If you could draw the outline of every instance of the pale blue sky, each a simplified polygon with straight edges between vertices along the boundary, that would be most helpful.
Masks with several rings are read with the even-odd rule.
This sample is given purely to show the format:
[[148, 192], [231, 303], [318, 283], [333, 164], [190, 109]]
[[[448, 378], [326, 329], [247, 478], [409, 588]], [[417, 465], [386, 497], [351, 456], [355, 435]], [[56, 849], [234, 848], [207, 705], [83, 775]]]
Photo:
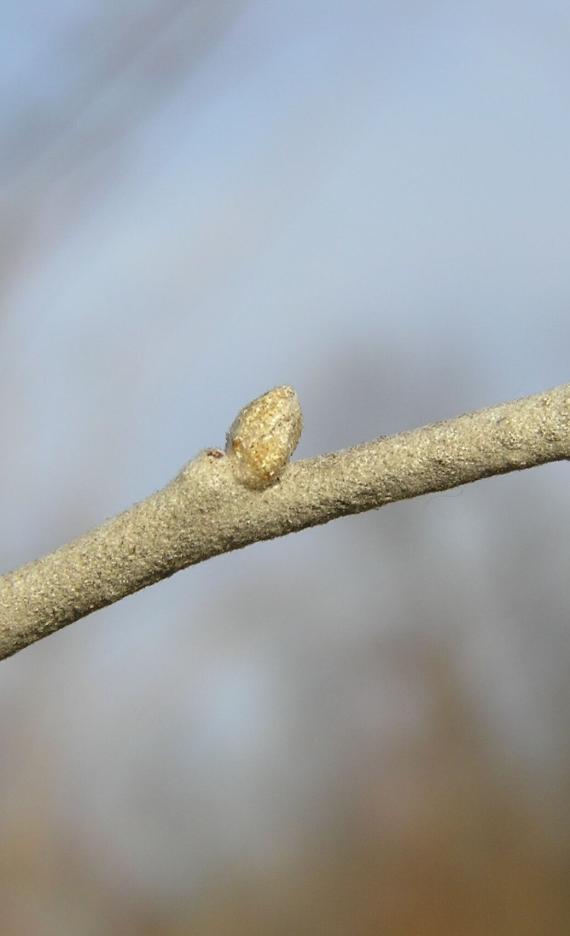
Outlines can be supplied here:
[[[1, 467], [2, 564], [7, 569], [61, 543], [161, 486], [201, 447], [220, 444], [240, 405], [285, 381], [297, 387], [307, 416], [301, 454], [311, 454], [567, 382], [570, 288], [570, 13], [567, 3], [535, 3], [212, 2], [221, 33], [195, 55], [195, 4], [110, 82], [46, 149], [25, 144], [29, 128], [77, 100], [89, 82], [89, 52], [105, 51], [108, 34], [97, 27], [97, 4], [54, 2], [40, 24], [37, 3], [6, 3], [0, 44], [0, 160], [0, 205], [6, 218], [3, 244], [19, 248], [7, 277], [0, 320], [0, 433], [6, 447]], [[257, 644], [249, 633], [248, 601], [255, 605], [260, 633], [276, 610], [259, 595], [280, 582], [285, 617], [294, 615], [297, 590], [320, 639], [332, 627], [331, 652], [344, 655], [349, 616], [331, 622], [331, 608], [366, 606], [355, 633], [369, 633], [376, 599], [384, 610], [380, 632], [412, 626], [397, 604], [403, 581], [428, 590], [418, 602], [428, 632], [439, 633], [437, 602], [448, 587], [463, 609], [458, 640], [467, 682], [524, 764], [553, 757], [560, 744], [540, 677], [553, 659], [537, 663], [530, 646], [518, 647], [516, 612], [483, 589], [470, 594], [470, 575], [499, 575], [486, 554], [501, 555], [516, 513], [520, 540], [533, 531], [524, 524], [527, 501], [557, 495], [552, 524], [570, 508], [560, 469], [545, 469], [527, 478], [400, 508], [316, 530], [205, 564], [98, 615], [8, 663], [16, 686], [40, 659], [64, 680], [61, 697], [45, 689], [45, 732], [58, 720], [60, 769], [81, 784], [102, 750], [117, 772], [101, 781], [87, 807], [76, 789], [79, 815], [112, 814], [135, 772], [155, 755], [106, 738], [119, 710], [125, 737], [135, 726], [156, 667], [164, 679], [151, 740], [164, 745], [166, 763], [183, 762], [172, 801], [184, 803], [187, 764], [196, 743], [219, 751], [204, 780], [214, 810], [235, 809], [234, 795], [223, 786], [225, 757], [242, 776], [247, 815], [258, 815], [258, 792], [272, 787], [271, 768], [255, 784], [248, 771], [267, 735], [290, 743], [281, 715], [252, 728], [252, 709], [274, 702], [298, 664], [289, 646]], [[247, 639], [227, 659], [191, 646], [212, 677], [207, 686], [179, 690], [179, 653], [212, 619], [222, 632], [233, 607]], [[175, 715], [191, 717], [196, 705], [202, 716], [185, 746], [162, 731]], [[174, 61], [181, 67], [178, 81], [153, 104], [154, 76]], [[112, 37], [137, 3], [105, 5]], [[74, 762], [91, 711], [96, 745]], [[160, 874], [162, 857], [141, 851], [140, 874]], [[132, 826], [148, 845], [156, 832], [133, 807]], [[117, 862], [129, 874], [129, 838], [116, 833]], [[70, 697], [77, 698], [78, 723], [60, 721]], [[554, 657], [560, 633], [544, 623]], [[480, 643], [464, 623], [473, 611]], [[295, 777], [291, 794], [296, 805], [303, 780]], [[103, 713], [97, 708], [102, 679], [106, 680]], [[488, 654], [495, 660], [496, 679], [489, 682]], [[548, 554], [551, 530], [545, 523], [543, 548]], [[244, 744], [240, 768], [231, 757]], [[69, 40], [83, 29], [83, 47]], [[452, 591], [463, 574], [465, 590]]]

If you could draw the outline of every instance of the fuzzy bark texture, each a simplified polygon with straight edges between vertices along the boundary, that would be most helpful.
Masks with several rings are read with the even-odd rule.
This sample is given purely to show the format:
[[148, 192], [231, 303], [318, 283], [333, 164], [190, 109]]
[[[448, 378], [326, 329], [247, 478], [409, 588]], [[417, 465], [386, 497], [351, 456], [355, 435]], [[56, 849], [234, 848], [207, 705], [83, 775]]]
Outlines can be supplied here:
[[[42, 558], [0, 577], [0, 660], [88, 614], [187, 567], [221, 553], [408, 498], [452, 488], [487, 477], [570, 457], [570, 384], [546, 392], [331, 454], [288, 464], [269, 486], [259, 490], [245, 484], [230, 448], [226, 454], [215, 448], [201, 452], [166, 487], [94, 530]], [[276, 443], [283, 447], [295, 434], [297, 423], [283, 433], [283, 420], [300, 420], [289, 388], [278, 388], [265, 396], [277, 401], [277, 415], [270, 414], [281, 434]], [[263, 435], [264, 453], [272, 440]]]

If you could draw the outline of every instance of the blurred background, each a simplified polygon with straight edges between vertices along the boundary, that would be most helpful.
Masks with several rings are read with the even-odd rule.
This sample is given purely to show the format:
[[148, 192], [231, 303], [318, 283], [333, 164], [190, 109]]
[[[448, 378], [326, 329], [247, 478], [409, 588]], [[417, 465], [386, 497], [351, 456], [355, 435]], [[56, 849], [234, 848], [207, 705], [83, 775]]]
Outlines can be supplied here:
[[[570, 301], [570, 11], [567, 3], [332, 0], [53, 0], [48, 4], [6, 0], [0, 37], [0, 300], [1, 568], [5, 572], [54, 548], [161, 487], [202, 447], [223, 445], [225, 432], [241, 405], [279, 383], [293, 383], [304, 406], [305, 428], [298, 455], [311, 456], [548, 388], [569, 379]], [[570, 500], [566, 465], [552, 465], [368, 513], [209, 561], [84, 620], [0, 665], [0, 929], [3, 936], [323, 934], [331, 935], [556, 934], [570, 931], [570, 797], [568, 591]]]

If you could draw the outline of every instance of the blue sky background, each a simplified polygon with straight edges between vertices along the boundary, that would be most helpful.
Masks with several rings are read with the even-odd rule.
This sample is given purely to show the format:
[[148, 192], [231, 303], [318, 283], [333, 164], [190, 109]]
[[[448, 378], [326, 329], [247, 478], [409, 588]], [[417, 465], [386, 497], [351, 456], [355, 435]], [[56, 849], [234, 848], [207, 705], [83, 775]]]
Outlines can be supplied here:
[[[0, 35], [0, 391], [2, 566], [7, 570], [46, 552], [164, 485], [199, 448], [220, 444], [240, 405], [281, 382], [296, 386], [306, 415], [299, 455], [313, 455], [567, 382], [570, 286], [570, 11], [566, 3], [328, 2], [217, 0], [211, 3], [57, 2], [41, 9], [33, 2], [6, 3]], [[507, 761], [517, 789], [529, 787], [542, 803], [541, 826], [555, 831], [570, 758], [561, 704], [567, 669], [568, 469], [560, 464], [348, 520], [206, 563], [86, 620], [3, 664], [0, 695], [14, 716], [4, 733], [6, 791], [49, 757], [49, 777], [1, 819], [5, 828], [46, 799], [105, 890], [113, 876], [156, 896], [180, 894], [229, 861], [259, 866], [298, 852], [310, 831], [317, 841], [340, 800], [322, 794], [328, 784], [351, 788], [342, 770], [395, 734], [420, 736], [430, 704], [414, 678], [368, 673], [349, 662], [373, 641], [407, 638], [448, 653], [485, 735]], [[330, 707], [312, 697], [320, 683], [336, 687]]]

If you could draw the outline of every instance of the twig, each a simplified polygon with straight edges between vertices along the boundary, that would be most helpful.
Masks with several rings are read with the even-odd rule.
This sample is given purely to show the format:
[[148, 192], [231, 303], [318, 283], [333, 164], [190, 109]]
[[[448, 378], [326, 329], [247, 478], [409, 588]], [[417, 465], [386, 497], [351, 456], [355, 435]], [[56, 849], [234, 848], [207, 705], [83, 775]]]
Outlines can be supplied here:
[[199, 453], [171, 483], [139, 504], [47, 556], [0, 577], [0, 659], [91, 613], [186, 567], [225, 552], [397, 501], [454, 487], [494, 475], [570, 458], [570, 384], [543, 393], [320, 457], [285, 464], [300, 434], [300, 409], [292, 388], [278, 388], [246, 407], [231, 428], [226, 453], [213, 448]]

